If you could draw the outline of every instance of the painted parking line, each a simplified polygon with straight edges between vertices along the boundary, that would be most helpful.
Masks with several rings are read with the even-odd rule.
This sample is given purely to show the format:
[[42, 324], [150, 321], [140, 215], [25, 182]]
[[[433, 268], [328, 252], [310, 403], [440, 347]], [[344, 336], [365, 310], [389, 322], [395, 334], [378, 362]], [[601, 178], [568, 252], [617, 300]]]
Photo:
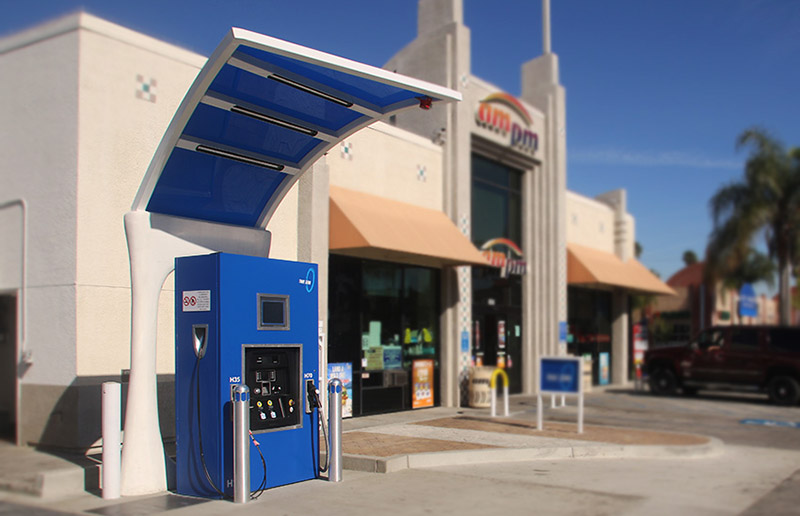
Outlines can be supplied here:
[[755, 425], [775, 427], [779, 427], [800, 428], [800, 422], [781, 421], [761, 419], [744, 419], [739, 422], [742, 424]]

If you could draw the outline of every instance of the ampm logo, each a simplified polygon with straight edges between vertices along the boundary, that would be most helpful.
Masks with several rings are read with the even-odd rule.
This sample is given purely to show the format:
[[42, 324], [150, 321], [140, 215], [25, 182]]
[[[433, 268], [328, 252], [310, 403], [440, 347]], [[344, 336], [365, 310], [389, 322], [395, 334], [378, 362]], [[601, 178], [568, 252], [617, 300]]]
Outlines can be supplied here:
[[483, 256], [494, 266], [500, 268], [501, 272], [501, 277], [506, 277], [510, 275], [524, 275], [527, 271], [527, 264], [524, 259], [523, 253], [517, 244], [510, 240], [505, 238], [496, 238], [485, 242], [481, 248]]
[[[514, 97], [505, 93], [494, 93], [480, 101], [476, 115], [476, 121], [479, 126], [486, 128], [504, 137], [510, 136], [510, 146], [533, 155], [538, 149], [538, 135], [530, 129], [532, 119], [526, 108]], [[513, 112], [523, 125], [511, 119]]]

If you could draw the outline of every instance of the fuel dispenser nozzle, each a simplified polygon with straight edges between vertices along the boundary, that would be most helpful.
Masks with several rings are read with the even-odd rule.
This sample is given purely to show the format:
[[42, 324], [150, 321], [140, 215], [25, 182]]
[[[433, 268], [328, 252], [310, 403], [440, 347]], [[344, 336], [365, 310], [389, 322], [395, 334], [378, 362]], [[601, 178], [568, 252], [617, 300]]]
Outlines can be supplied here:
[[306, 380], [306, 389], [307, 393], [306, 402], [306, 413], [311, 413], [315, 409], [320, 409], [322, 406], [318, 390], [314, 384], [313, 380]]

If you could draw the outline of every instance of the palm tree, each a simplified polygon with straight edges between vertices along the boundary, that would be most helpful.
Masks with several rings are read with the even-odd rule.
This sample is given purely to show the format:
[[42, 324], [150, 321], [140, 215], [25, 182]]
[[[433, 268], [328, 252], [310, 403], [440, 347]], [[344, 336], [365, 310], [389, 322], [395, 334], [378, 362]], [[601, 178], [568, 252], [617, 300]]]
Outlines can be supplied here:
[[747, 283], [751, 284], [763, 281], [771, 288], [774, 287], [774, 283], [776, 268], [775, 263], [766, 255], [756, 250], [751, 248], [747, 253], [743, 260], [739, 262], [735, 268], [727, 273], [722, 282], [723, 286], [738, 291]]
[[745, 164], [744, 180], [732, 182], [720, 188], [712, 198], [710, 202], [714, 225], [707, 250], [707, 279], [724, 278], [738, 269], [742, 263], [747, 261], [753, 239], [759, 235], [765, 236], [769, 257], [777, 263], [780, 276], [779, 287], [780, 324], [788, 324], [790, 311], [790, 278], [793, 262], [798, 258], [800, 227], [800, 149], [795, 148], [787, 152], [783, 145], [762, 129], [752, 128], [742, 132], [737, 141], [737, 149], [747, 146], [751, 148], [751, 152]]

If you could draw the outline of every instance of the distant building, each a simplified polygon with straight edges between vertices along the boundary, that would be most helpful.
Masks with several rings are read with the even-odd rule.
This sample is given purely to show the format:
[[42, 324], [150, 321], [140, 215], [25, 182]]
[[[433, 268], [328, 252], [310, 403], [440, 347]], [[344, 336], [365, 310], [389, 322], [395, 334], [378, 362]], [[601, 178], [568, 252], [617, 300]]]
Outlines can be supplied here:
[[754, 316], [742, 315], [742, 293], [718, 284], [711, 290], [703, 281], [704, 262], [698, 262], [687, 266], [675, 273], [667, 280], [667, 284], [677, 293], [675, 297], [658, 297], [647, 311], [654, 345], [687, 342], [698, 332], [707, 327], [717, 325], [760, 324], [778, 324], [777, 299], [761, 295], [754, 298], [758, 314]]

